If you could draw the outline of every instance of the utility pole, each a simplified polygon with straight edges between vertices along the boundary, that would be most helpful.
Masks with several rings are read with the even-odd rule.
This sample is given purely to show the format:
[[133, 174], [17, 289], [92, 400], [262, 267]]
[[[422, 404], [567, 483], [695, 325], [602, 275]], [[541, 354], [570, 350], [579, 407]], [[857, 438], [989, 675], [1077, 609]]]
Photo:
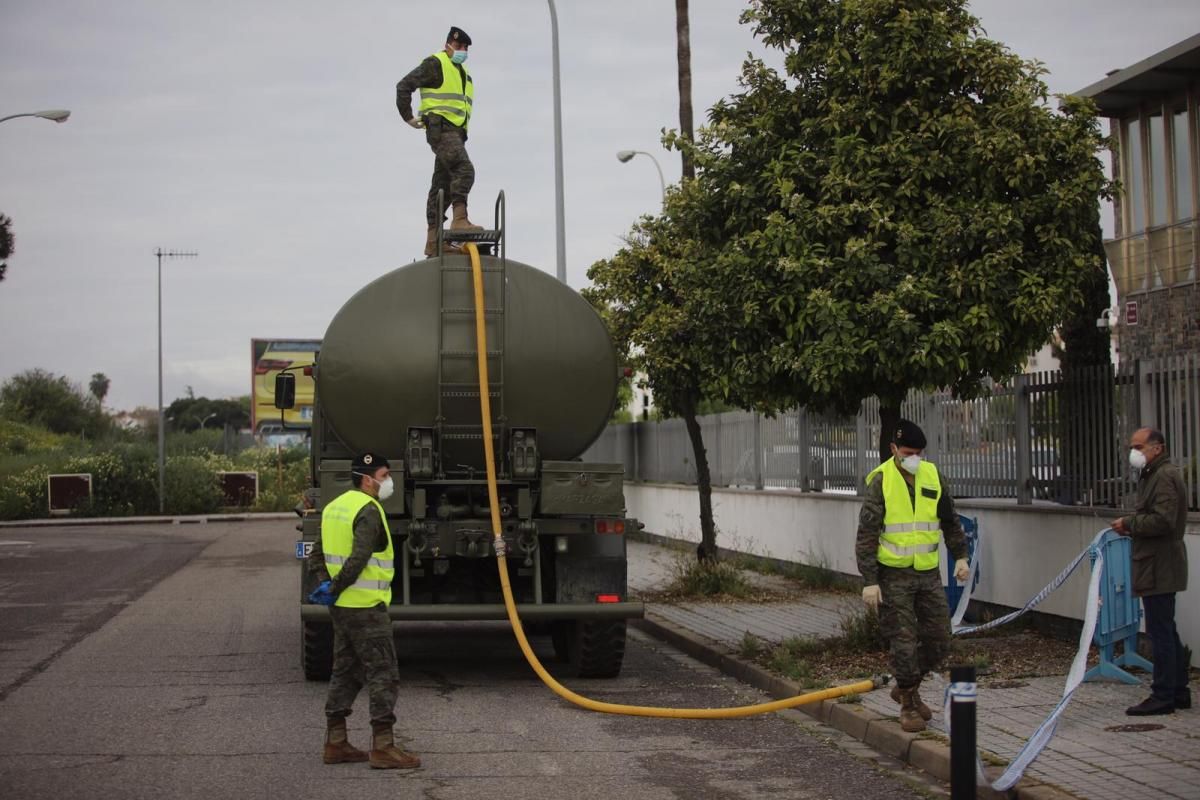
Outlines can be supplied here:
[[559, 49], [557, 16], [554, 0], [548, 0], [551, 20], [552, 34], [553, 115], [554, 119], [556, 211], [557, 278], [566, 285], [565, 222], [563, 178], [563, 159]]
[[[681, 137], [690, 145], [694, 139], [690, 42], [690, 32], [688, 0], [676, 0], [677, 50], [678, 78]], [[686, 149], [681, 152], [682, 162], [682, 180], [688, 180], [696, 177], [692, 155]]]
[[198, 253], [156, 248], [155, 253], [157, 260], [158, 318], [158, 341], [158, 493], [160, 514], [165, 513], [165, 430], [163, 405], [162, 312], [162, 258], [198, 257]]

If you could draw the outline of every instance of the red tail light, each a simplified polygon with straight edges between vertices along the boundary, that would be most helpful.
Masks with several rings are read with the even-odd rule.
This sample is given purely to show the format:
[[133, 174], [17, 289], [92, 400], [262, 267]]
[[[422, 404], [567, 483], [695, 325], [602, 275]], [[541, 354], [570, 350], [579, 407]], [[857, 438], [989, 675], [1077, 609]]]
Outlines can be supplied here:
[[596, 603], [616, 603], [620, 602], [620, 596], [617, 594], [598, 594], [596, 597]]
[[303, 368], [303, 374], [308, 377], [313, 377], [313, 365], [308, 365]]
[[261, 359], [256, 363], [255, 370], [255, 375], [264, 375], [272, 371], [282, 370], [291, 365], [292, 361], [287, 360]]
[[598, 534], [624, 534], [624, 520], [615, 520], [597, 519], [595, 522], [595, 532]]

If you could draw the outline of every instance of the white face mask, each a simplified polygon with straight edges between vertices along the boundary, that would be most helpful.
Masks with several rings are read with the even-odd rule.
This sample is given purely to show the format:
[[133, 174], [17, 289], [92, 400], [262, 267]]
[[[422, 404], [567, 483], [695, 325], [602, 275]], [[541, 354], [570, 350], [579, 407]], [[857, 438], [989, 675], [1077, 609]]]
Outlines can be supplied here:
[[1131, 449], [1129, 452], [1129, 462], [1132, 468], [1141, 471], [1146, 465], [1147, 459], [1144, 453], [1139, 450]]
[[393, 480], [390, 476], [378, 483], [379, 490], [378, 495], [378, 499], [381, 501], [385, 501], [393, 495], [394, 491], [394, 485]]
[[902, 468], [911, 474], [916, 474], [923, 457], [917, 454], [912, 454], [901, 459], [900, 463]]

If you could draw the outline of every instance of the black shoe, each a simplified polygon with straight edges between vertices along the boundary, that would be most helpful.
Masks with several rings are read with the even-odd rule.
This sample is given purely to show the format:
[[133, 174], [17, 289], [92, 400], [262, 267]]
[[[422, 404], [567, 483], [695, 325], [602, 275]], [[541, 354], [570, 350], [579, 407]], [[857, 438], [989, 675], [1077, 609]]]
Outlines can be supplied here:
[[1182, 694], [1177, 694], [1174, 703], [1175, 710], [1188, 710], [1192, 708], [1191, 692], [1189, 690], [1185, 690]]
[[1125, 714], [1131, 716], [1146, 716], [1170, 714], [1174, 712], [1176, 705], [1174, 701], [1164, 701], [1151, 696], [1137, 705], [1127, 708]]

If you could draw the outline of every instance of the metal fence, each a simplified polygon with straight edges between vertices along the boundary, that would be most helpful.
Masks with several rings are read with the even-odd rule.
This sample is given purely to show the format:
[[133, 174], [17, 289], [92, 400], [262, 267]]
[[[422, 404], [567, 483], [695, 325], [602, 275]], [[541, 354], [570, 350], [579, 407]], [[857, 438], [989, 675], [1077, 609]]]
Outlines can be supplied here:
[[[1127, 504], [1134, 488], [1126, 457], [1128, 436], [1143, 424], [1163, 431], [1172, 459], [1183, 469], [1190, 509], [1197, 510], [1200, 498], [1200, 355], [1133, 362], [1120, 368], [1080, 369], [1067, 378], [1060, 371], [1021, 375], [1008, 384], [992, 386], [986, 397], [968, 401], [954, 399], [949, 392], [910, 393], [901, 414], [922, 426], [929, 441], [927, 455], [935, 461], [956, 497], [1014, 498], [1023, 505], [1038, 499], [1073, 505], [1121, 506]], [[779, 488], [848, 493], [860, 493], [865, 475], [878, 463], [879, 416], [877, 399], [866, 400], [855, 417], [840, 417], [799, 409], [770, 418], [749, 412], [730, 412], [700, 417], [713, 485], [764, 489]], [[585, 460], [624, 463], [627, 479], [655, 482], [696, 483], [693, 451], [682, 419], [611, 425], [584, 456]]]

